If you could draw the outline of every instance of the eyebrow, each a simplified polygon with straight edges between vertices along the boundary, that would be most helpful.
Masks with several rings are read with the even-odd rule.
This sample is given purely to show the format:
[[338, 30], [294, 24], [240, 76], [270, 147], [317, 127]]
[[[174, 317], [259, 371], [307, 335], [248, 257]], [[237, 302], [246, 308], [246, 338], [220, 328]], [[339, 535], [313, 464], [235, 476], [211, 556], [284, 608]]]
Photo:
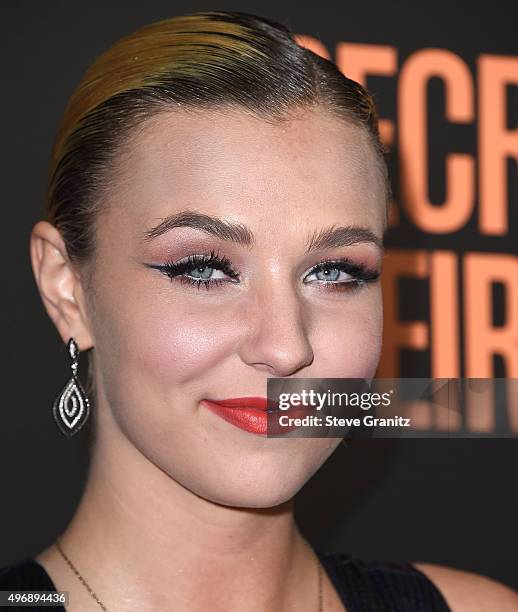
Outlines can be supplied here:
[[[227, 241], [232, 242], [251, 248], [255, 243], [254, 233], [245, 225], [241, 223], [234, 223], [209, 215], [190, 210], [185, 210], [180, 212], [169, 215], [154, 227], [144, 232], [143, 238], [145, 242], [150, 242], [156, 238], [177, 227], [188, 227], [201, 230], [208, 234]], [[383, 254], [384, 250], [383, 241], [367, 228], [352, 226], [335, 225], [313, 233], [306, 241], [306, 253], [310, 253], [316, 250], [348, 246], [363, 243], [373, 243]]]

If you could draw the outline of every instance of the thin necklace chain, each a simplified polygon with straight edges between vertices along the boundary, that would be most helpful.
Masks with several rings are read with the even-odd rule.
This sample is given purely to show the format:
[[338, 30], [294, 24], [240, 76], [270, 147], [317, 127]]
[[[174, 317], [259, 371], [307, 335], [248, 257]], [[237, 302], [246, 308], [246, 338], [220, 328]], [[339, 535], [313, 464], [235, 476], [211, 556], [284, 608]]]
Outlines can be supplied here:
[[[58, 539], [56, 540], [55, 545], [57, 549], [75, 574], [89, 592], [92, 597], [105, 612], [109, 612], [105, 605], [101, 601], [91, 588], [71, 561], [62, 549]], [[322, 581], [322, 568], [317, 555], [318, 579], [318, 612], [323, 612], [323, 604]]]
[[104, 611], [109, 612], [105, 605], [101, 601], [98, 597], [90, 587], [82, 576], [64, 552], [61, 547], [58, 540], [54, 543], [56, 547], [67, 563], [76, 575], [86, 588], [90, 594]]

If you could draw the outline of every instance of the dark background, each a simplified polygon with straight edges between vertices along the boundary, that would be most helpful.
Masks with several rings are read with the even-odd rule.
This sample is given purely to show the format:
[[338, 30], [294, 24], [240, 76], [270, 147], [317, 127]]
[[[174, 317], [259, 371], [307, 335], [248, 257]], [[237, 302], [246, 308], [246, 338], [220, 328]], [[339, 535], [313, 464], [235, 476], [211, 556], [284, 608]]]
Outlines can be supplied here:
[[[145, 24], [179, 14], [211, 9], [240, 10], [282, 21], [296, 33], [314, 35], [333, 53], [336, 42], [343, 41], [396, 46], [401, 59], [423, 47], [440, 47], [457, 53], [473, 68], [479, 53], [518, 55], [516, 2], [493, 1], [480, 10], [471, 2], [401, 2], [378, 0], [367, 2], [169, 2], [154, 0], [136, 3], [91, 1], [87, 2], [21, 2], [2, 5], [2, 116], [4, 272], [9, 279], [3, 293], [4, 351], [3, 401], [0, 422], [0, 464], [2, 468], [2, 502], [0, 506], [0, 567], [48, 546], [71, 518], [82, 490], [88, 462], [89, 423], [76, 437], [66, 441], [51, 419], [51, 404], [71, 374], [61, 341], [41, 302], [29, 263], [29, 236], [32, 225], [44, 216], [44, 200], [50, 151], [59, 118], [72, 91], [93, 59], [120, 37]], [[318, 547], [373, 559], [435, 562], [488, 575], [518, 588], [518, 500], [516, 482], [518, 440], [376, 440], [355, 440], [339, 449], [297, 496], [297, 518], [305, 535]], [[382, 116], [394, 117], [393, 84], [385, 78], [375, 78], [368, 84], [377, 96]], [[401, 375], [429, 376], [425, 370], [415, 372], [416, 359], [408, 359], [415, 370]], [[472, 129], [465, 136], [467, 151], [475, 146]], [[516, 247], [516, 231], [502, 250]], [[420, 246], [415, 235], [407, 235], [409, 247]], [[432, 85], [430, 95], [440, 98], [441, 92]], [[402, 235], [391, 243], [405, 247]], [[80, 372], [84, 379], [85, 361], [81, 361]]]

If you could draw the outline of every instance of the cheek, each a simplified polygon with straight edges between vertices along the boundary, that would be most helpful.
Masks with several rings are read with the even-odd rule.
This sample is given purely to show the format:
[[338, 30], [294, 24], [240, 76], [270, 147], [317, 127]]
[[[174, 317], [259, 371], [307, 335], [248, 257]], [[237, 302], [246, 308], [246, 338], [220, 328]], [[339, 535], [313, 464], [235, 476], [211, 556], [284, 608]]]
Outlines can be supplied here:
[[157, 298], [152, 304], [135, 300], [131, 302], [131, 309], [110, 308], [111, 315], [104, 317], [104, 325], [108, 325], [110, 329], [104, 329], [101, 335], [101, 339], [110, 338], [111, 347], [104, 347], [104, 353], [108, 352], [110, 361], [117, 364], [125, 373], [126, 377], [137, 377], [143, 382], [150, 381], [154, 384], [171, 384], [180, 385], [188, 382], [217, 366], [230, 351], [234, 343], [234, 335], [236, 331], [235, 318], [221, 308], [214, 306], [197, 307], [180, 300], [174, 304]]
[[352, 296], [349, 300], [345, 300], [342, 307], [325, 316], [321, 313], [317, 316], [314, 332], [313, 348], [315, 355], [315, 361], [319, 363], [315, 376], [327, 378], [372, 378], [378, 366], [382, 347], [383, 317], [381, 290], [376, 286], [370, 286], [362, 296]]

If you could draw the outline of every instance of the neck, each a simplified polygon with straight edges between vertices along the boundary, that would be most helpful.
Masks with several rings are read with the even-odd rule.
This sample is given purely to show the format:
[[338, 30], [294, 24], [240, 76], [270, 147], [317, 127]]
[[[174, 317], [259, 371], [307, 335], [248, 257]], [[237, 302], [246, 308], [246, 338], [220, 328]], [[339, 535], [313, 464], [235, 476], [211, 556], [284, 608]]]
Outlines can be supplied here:
[[180, 609], [188, 611], [211, 610], [262, 612], [269, 610], [296, 610], [312, 612], [317, 609], [317, 567], [314, 555], [297, 528], [293, 514], [293, 499], [272, 508], [242, 508], [225, 506], [200, 497], [180, 484], [146, 457], [126, 438], [113, 421], [99, 424], [87, 485], [74, 518], [60, 538], [61, 547], [89, 585], [109, 610], [133, 610]]

